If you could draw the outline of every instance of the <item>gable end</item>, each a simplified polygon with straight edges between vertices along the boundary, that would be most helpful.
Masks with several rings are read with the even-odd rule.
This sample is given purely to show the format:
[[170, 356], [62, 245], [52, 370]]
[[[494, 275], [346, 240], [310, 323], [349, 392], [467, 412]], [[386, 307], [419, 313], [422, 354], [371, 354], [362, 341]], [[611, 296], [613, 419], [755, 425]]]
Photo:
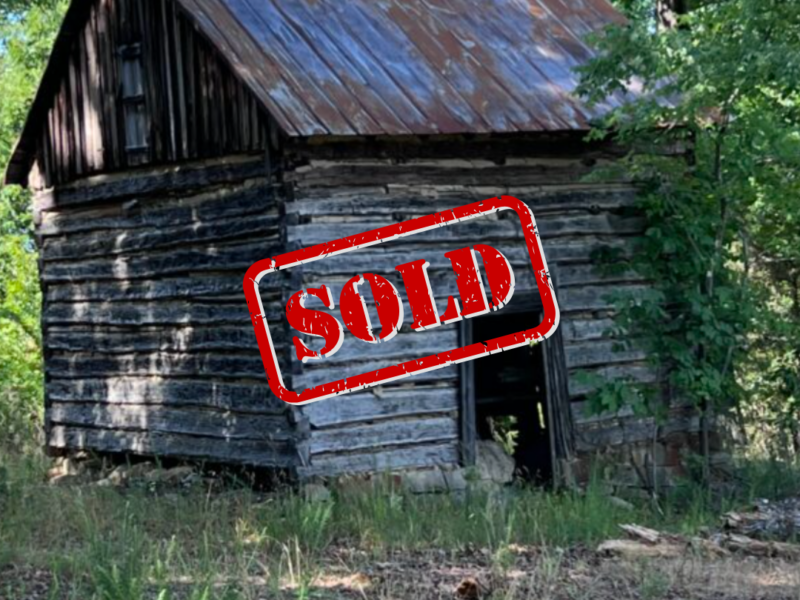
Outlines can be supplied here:
[[50, 187], [90, 175], [119, 171], [143, 165], [156, 165], [264, 150], [270, 126], [266, 112], [175, 0], [96, 0], [71, 3], [22, 135], [6, 172], [6, 183], [28, 185], [31, 171], [34, 187]]

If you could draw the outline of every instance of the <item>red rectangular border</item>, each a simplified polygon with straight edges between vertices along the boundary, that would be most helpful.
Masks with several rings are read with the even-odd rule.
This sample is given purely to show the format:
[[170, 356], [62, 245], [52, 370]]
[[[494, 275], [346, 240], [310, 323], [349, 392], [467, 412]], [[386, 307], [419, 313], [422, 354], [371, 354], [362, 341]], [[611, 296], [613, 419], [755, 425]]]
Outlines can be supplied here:
[[[279, 256], [258, 261], [248, 269], [244, 279], [244, 291], [270, 388], [282, 400], [290, 404], [300, 405], [375, 386], [406, 377], [471, 360], [493, 353], [511, 349], [548, 338], [558, 327], [560, 315], [532, 211], [522, 201], [510, 196], [502, 196], [371, 230], [364, 233], [293, 251]], [[444, 227], [503, 210], [513, 210], [520, 219], [543, 308], [543, 321], [534, 328], [422, 358], [309, 388], [299, 394], [285, 387], [260, 296], [259, 283], [265, 275], [302, 264], [401, 238], [439, 227]]]

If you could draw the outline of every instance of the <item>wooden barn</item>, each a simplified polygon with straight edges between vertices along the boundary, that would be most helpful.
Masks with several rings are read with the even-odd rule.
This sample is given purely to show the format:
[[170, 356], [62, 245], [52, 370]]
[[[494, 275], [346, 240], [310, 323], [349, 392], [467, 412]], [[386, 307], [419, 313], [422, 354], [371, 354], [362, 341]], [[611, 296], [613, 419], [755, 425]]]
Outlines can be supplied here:
[[[657, 377], [636, 350], [618, 351], [604, 334], [610, 325], [609, 291], [644, 285], [630, 274], [607, 275], [595, 264], [598, 249], [627, 249], [644, 224], [630, 209], [636, 191], [623, 180], [586, 182], [585, 175], [621, 156], [612, 143], [584, 143], [591, 120], [624, 97], [592, 110], [571, 95], [578, 81], [573, 69], [593, 56], [584, 36], [622, 18], [602, 0], [73, 0], [7, 173], [5, 182], [33, 190], [43, 296], [47, 444], [54, 453], [80, 449], [285, 469], [300, 478], [348, 473], [468, 465], [475, 461], [476, 442], [492, 435], [491, 419], [513, 415], [519, 428], [517, 462], [544, 479], [562, 475], [575, 460], [597, 451], [643, 445], [659, 468], [672, 468], [697, 429], [697, 417], [677, 405], [666, 424], [631, 415], [586, 416], [583, 371], [656, 383]], [[561, 313], [561, 328], [546, 342], [314, 404], [290, 408], [270, 392], [242, 290], [243, 276], [252, 263], [287, 251], [502, 194], [518, 197], [534, 210]], [[539, 298], [534, 276], [524, 274], [526, 256], [519, 225], [501, 214], [443, 231], [434, 231], [341, 258], [306, 264], [265, 279], [260, 288], [287, 386], [296, 390], [519, 330], [519, 323], [539, 324]], [[337, 294], [355, 273], [374, 272], [400, 283], [394, 268], [409, 256], [428, 258], [431, 285], [442, 306], [456, 288], [443, 253], [477, 241], [499, 248], [518, 269], [515, 296], [503, 311], [420, 333], [409, 330], [411, 311], [396, 339], [367, 349], [351, 336], [330, 360], [298, 362], [284, 311], [288, 298], [299, 290], [326, 284]]]

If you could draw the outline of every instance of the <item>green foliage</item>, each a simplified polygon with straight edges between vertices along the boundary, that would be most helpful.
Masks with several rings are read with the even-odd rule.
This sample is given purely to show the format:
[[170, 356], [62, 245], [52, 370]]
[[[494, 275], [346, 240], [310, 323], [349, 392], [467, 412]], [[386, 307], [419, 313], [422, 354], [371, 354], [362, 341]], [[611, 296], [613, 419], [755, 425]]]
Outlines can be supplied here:
[[[17, 187], [5, 187], [0, 192], [0, 451], [27, 445], [34, 440], [33, 434], [41, 420], [42, 388], [41, 345], [39, 325], [40, 301], [36, 253], [33, 241], [30, 195]], [[0, 165], [7, 163], [22, 127], [66, 3], [54, 0], [41, 0], [37, 2], [8, 1], [0, 3], [0, 151]]]
[[[784, 463], [756, 461], [738, 464], [733, 474], [739, 483], [720, 497], [696, 484], [684, 480], [661, 501], [659, 510], [651, 501], [631, 499], [634, 508], [623, 508], [611, 501], [598, 469], [585, 492], [550, 493], [529, 486], [486, 492], [473, 488], [460, 497], [448, 494], [413, 495], [398, 489], [387, 476], [385, 485], [368, 486], [363, 480], [343, 484], [328, 502], [306, 503], [292, 493], [255, 494], [248, 489], [230, 489], [220, 494], [199, 488], [179, 494], [156, 495], [141, 487], [123, 491], [89, 485], [72, 487], [41, 485], [44, 467], [34, 456], [12, 457], [0, 454], [0, 469], [5, 475], [5, 493], [0, 486], [0, 572], [15, 574], [5, 568], [12, 563], [22, 573], [45, 568], [61, 584], [62, 597], [117, 600], [145, 598], [240, 598], [287, 597], [288, 590], [309, 589], [316, 575], [347, 558], [346, 548], [360, 564], [385, 563], [404, 551], [436, 549], [435, 557], [449, 557], [451, 551], [469, 549], [470, 556], [484, 548], [497, 572], [506, 571], [511, 564], [510, 548], [514, 545], [537, 545], [537, 554], [557, 559], [557, 549], [575, 545], [594, 547], [600, 541], [619, 536], [620, 523], [633, 523], [690, 536], [719, 525], [719, 513], [751, 504], [755, 498], [777, 499], [796, 496], [800, 488], [797, 467]], [[253, 580], [268, 579], [272, 591]], [[656, 582], [641, 582], [645, 588]]]
[[[619, 312], [614, 333], [646, 349], [655, 367], [668, 375], [671, 393], [726, 412], [754, 399], [754, 383], [770, 379], [773, 398], [784, 408], [790, 398], [800, 397], [795, 379], [785, 377], [797, 364], [794, 353], [800, 346], [800, 311], [790, 283], [800, 280], [800, 209], [797, 174], [800, 161], [800, 12], [794, 3], [783, 0], [731, 0], [703, 3], [681, 19], [679, 28], [658, 32], [652, 14], [641, 0], [624, 2], [631, 18], [626, 25], [611, 28], [594, 39], [603, 55], [583, 70], [581, 92], [595, 103], [631, 87], [641, 90], [636, 99], [609, 113], [593, 137], [614, 133], [634, 149], [622, 165], [641, 186], [639, 207], [647, 218], [647, 232], [631, 260], [618, 262], [613, 268], [632, 268], [654, 283], [653, 291], [635, 296], [617, 294], [613, 299]], [[658, 414], [664, 402], [644, 385], [615, 383], [602, 386], [594, 398], [594, 409], [614, 409], [631, 402]], [[784, 369], [764, 370], [763, 359]]]
[[33, 440], [32, 434], [39, 419], [42, 392], [40, 332], [38, 320], [40, 297], [35, 255], [28, 249], [26, 236], [18, 235], [0, 236], [0, 283], [0, 355], [0, 446], [5, 445], [9, 448], [24, 445]]
[[519, 432], [518, 425], [518, 420], [515, 415], [497, 416], [489, 419], [489, 425], [493, 440], [501, 445], [506, 454], [513, 456], [518, 443]]

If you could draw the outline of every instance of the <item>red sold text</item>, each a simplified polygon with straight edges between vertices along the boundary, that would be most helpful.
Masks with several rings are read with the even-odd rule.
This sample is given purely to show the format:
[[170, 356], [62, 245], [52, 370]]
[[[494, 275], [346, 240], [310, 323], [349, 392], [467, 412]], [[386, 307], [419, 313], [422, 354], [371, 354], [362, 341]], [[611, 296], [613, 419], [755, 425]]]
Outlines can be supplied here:
[[[362, 389], [516, 347], [549, 337], [558, 325], [559, 317], [558, 307], [550, 285], [546, 264], [532, 212], [521, 200], [504, 196], [369, 231], [260, 261], [249, 269], [244, 282], [244, 290], [270, 387], [275, 394], [288, 403], [302, 404]], [[298, 392], [285, 387], [259, 291], [259, 283], [263, 277], [295, 266], [410, 236], [438, 227], [446, 227], [502, 210], [514, 210], [519, 217], [533, 271], [539, 275], [536, 280], [543, 309], [543, 320], [538, 326], [479, 344], [474, 344], [324, 384]], [[319, 360], [334, 355], [344, 343], [344, 327], [356, 338], [364, 342], [364, 356], [368, 357], [370, 344], [390, 341], [398, 332], [404, 321], [404, 305], [396, 287], [386, 278], [373, 272], [351, 277], [344, 286], [338, 300], [340, 319], [331, 313], [305, 307], [310, 297], [317, 298], [330, 311], [336, 307], [331, 289], [324, 285], [299, 291], [291, 296], [286, 306], [287, 321], [297, 332], [322, 338], [325, 343], [319, 351], [312, 350], [297, 336], [293, 337], [294, 351], [299, 361]], [[509, 261], [500, 251], [478, 240], [472, 245], [445, 253], [456, 279], [459, 298], [449, 296], [443, 314], [437, 310], [428, 274], [429, 261], [420, 258], [395, 266], [404, 287], [411, 313], [413, 331], [422, 332], [444, 325], [479, 316], [506, 306], [514, 295], [515, 275]], [[380, 324], [379, 334], [373, 326], [363, 292], [368, 284]], [[478, 265], [478, 255], [482, 259], [491, 300], [487, 295]]]
[[[439, 317], [427, 271], [430, 263], [422, 259], [400, 265], [395, 268], [402, 276], [413, 318], [412, 330], [421, 331], [485, 314], [490, 311], [490, 303], [487, 299], [476, 258], [476, 252], [482, 257], [492, 295], [491, 310], [498, 310], [509, 302], [514, 292], [514, 273], [507, 259], [497, 250], [487, 245], [477, 244], [473, 248], [467, 247], [446, 254], [457, 277], [458, 290], [463, 307], [454, 296], [449, 297], [445, 312]], [[388, 341], [396, 335], [404, 320], [404, 307], [397, 290], [391, 282], [377, 274], [367, 273], [362, 276], [355, 276], [346, 283], [340, 296], [339, 303], [342, 321], [353, 336], [365, 342], [375, 343]], [[288, 324], [299, 332], [324, 338], [325, 343], [320, 351], [311, 351], [297, 336], [293, 338], [297, 358], [302, 361], [334, 355], [345, 341], [342, 323], [331, 314], [306, 308], [305, 303], [309, 296], [314, 296], [330, 309], [335, 308], [330, 288], [323, 286], [298, 292], [291, 297], [286, 308]], [[365, 301], [359, 288], [366, 283], [370, 285], [381, 327], [379, 338], [375, 336]]]

